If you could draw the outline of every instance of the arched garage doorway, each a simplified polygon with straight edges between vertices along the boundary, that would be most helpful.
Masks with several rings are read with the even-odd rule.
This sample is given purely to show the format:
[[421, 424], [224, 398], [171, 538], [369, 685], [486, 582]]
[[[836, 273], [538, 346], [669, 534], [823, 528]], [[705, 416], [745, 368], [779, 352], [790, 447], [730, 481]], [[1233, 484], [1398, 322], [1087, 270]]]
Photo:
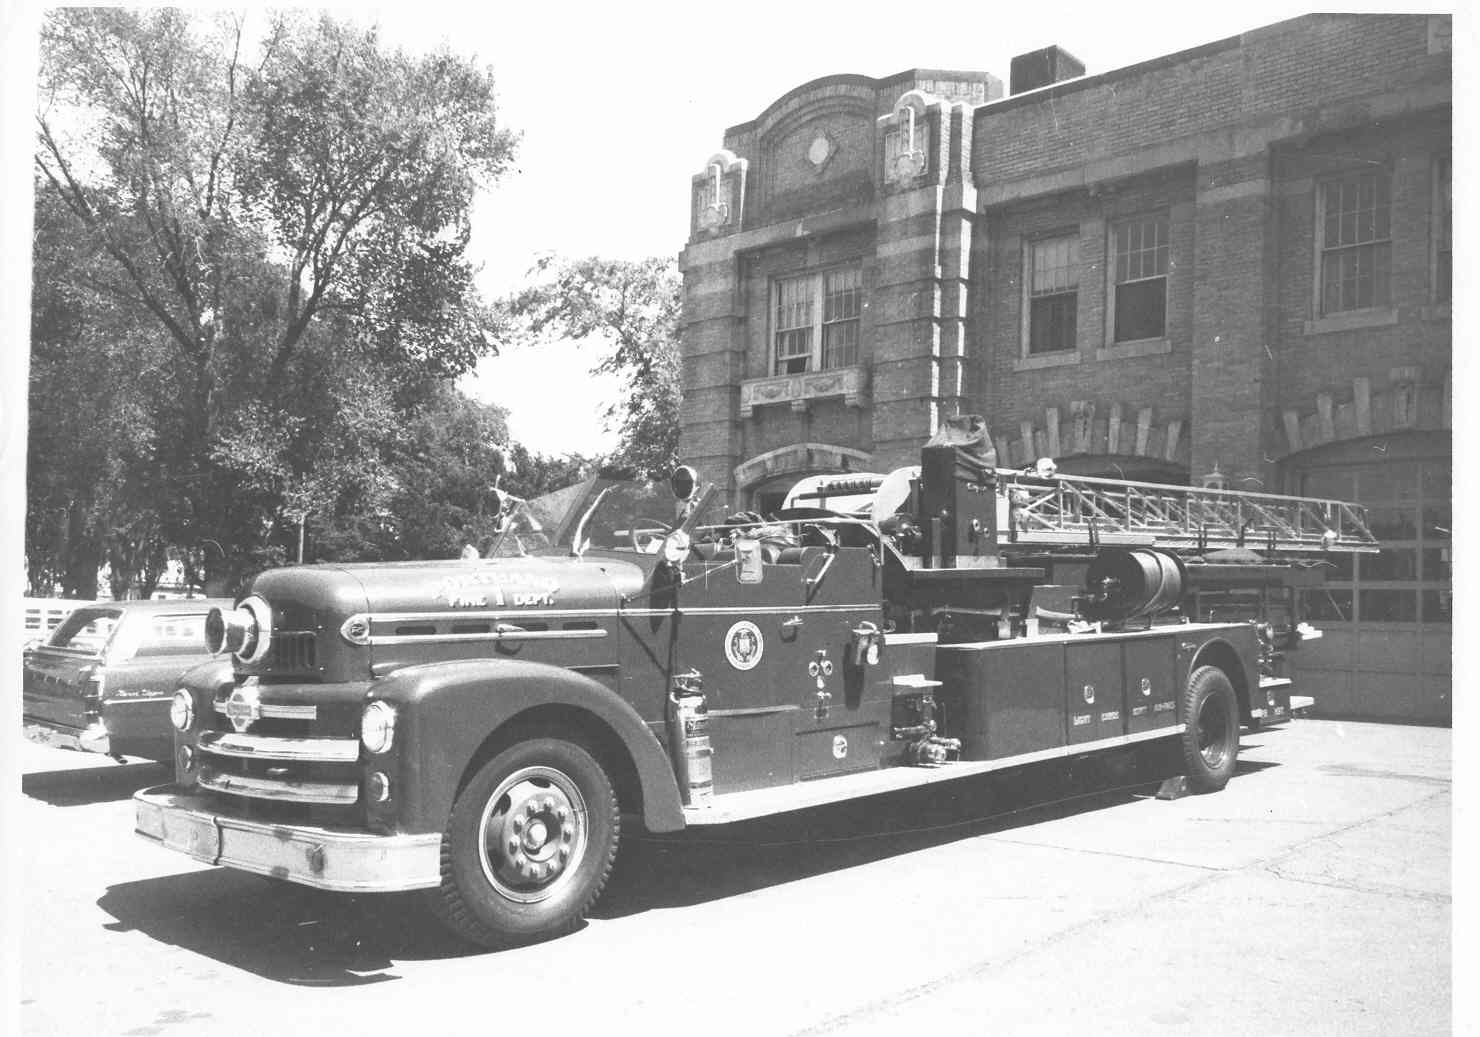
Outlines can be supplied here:
[[791, 486], [804, 476], [869, 470], [870, 454], [856, 449], [821, 443], [802, 443], [787, 446], [752, 457], [734, 468], [734, 480], [739, 492], [739, 504], [746, 509], [768, 514], [778, 509]]
[[1304, 592], [1306, 616], [1324, 633], [1322, 639], [1303, 645], [1292, 655], [1298, 686], [1316, 697], [1317, 713], [1412, 719], [1447, 722], [1452, 718], [1451, 631], [1451, 538], [1452, 520], [1451, 441], [1448, 433], [1412, 431], [1336, 443], [1291, 455], [1282, 462], [1284, 486], [1297, 495], [1355, 500], [1367, 506], [1370, 527], [1383, 546], [1378, 555], [1335, 556], [1321, 588]]

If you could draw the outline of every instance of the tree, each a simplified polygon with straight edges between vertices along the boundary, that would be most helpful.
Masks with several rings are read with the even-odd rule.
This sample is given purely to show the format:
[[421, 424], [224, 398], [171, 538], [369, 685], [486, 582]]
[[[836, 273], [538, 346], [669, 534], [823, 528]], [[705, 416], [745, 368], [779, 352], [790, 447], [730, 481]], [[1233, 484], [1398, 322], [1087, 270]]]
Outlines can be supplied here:
[[[164, 10], [60, 9], [44, 22], [35, 165], [42, 185], [37, 207], [58, 202], [74, 237], [68, 286], [129, 314], [150, 333], [152, 388], [168, 405], [147, 408], [148, 458], [159, 478], [144, 482], [160, 521], [114, 523], [115, 557], [125, 566], [157, 557], [143, 542], [163, 539], [184, 549], [189, 565], [223, 571], [227, 582], [280, 557], [305, 513], [330, 514], [348, 500], [371, 500], [388, 489], [376, 482], [374, 461], [404, 415], [440, 383], [467, 370], [489, 344], [492, 316], [476, 297], [465, 253], [473, 192], [505, 170], [514, 142], [495, 122], [491, 73], [447, 52], [416, 58], [382, 47], [375, 32], [326, 18], [276, 17], [254, 41], [242, 19]], [[85, 368], [105, 345], [93, 335], [72, 359]]]
[[595, 339], [612, 350], [593, 370], [597, 373], [616, 373], [624, 379], [624, 394], [607, 411], [608, 419], [617, 423], [621, 443], [607, 463], [630, 467], [654, 477], [665, 477], [676, 464], [678, 441], [678, 413], [681, 394], [678, 334], [680, 283], [673, 261], [665, 259], [631, 261], [588, 258], [566, 262], [545, 256], [535, 267], [536, 283], [503, 303], [515, 329], [511, 335], [517, 343], [536, 344], [554, 337], [578, 340]]
[[493, 491], [510, 469], [507, 418], [503, 408], [476, 402], [445, 383], [432, 394], [395, 443], [389, 445], [383, 456], [386, 492], [375, 501], [347, 501], [333, 520], [318, 526], [315, 559], [326, 560], [357, 558], [390, 560], [457, 557], [463, 546], [494, 532], [497, 518]]

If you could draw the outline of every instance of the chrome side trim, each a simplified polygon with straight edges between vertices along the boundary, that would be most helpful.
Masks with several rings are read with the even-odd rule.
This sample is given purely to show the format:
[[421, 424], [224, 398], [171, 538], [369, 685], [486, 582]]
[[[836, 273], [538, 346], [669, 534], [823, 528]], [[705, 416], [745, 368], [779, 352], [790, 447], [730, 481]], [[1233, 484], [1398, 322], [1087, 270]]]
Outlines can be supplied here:
[[201, 735], [198, 746], [202, 752], [240, 758], [336, 763], [356, 763], [359, 757], [359, 741], [355, 739], [333, 738], [297, 738], [266, 736], [228, 732], [208, 732]]
[[197, 779], [200, 786], [214, 791], [253, 798], [285, 802], [336, 805], [352, 805], [358, 800], [358, 785], [349, 783], [315, 782], [262, 779], [237, 775], [213, 774], [203, 770]]
[[716, 795], [711, 805], [701, 807], [687, 806], [683, 809], [686, 825], [706, 825], [728, 823], [760, 817], [986, 773], [1032, 763], [1087, 754], [1100, 750], [1180, 736], [1186, 728], [1185, 722], [1158, 729], [1047, 749], [994, 760], [950, 763], [937, 767], [898, 766], [829, 778], [823, 778], [742, 792]]
[[820, 614], [848, 612], [856, 612], [862, 610], [878, 610], [881, 604], [876, 601], [863, 603], [819, 606], [815, 605], [749, 607], [723, 606], [708, 606], [687, 608], [680, 605], [675, 611], [685, 615], [771, 615]]
[[141, 838], [209, 864], [225, 866], [327, 890], [343, 892], [389, 892], [434, 887], [440, 883], [440, 833], [382, 835], [360, 830], [252, 821], [218, 814], [203, 797], [178, 793], [173, 786], [159, 786], [134, 793], [135, 831]]
[[[260, 707], [261, 717], [268, 718], [310, 720], [317, 720], [317, 705], [273, 704], [263, 703]], [[214, 711], [221, 715], [226, 716], [226, 705], [224, 699], [213, 702]]]
[[[591, 629], [541, 631], [515, 630], [493, 630], [485, 632], [406, 635], [372, 635], [363, 643], [373, 646], [385, 646], [442, 643], [596, 639], [608, 637], [608, 631], [600, 628]], [[458, 619], [466, 619], [459, 614]]]
[[[661, 608], [525, 609], [518, 608], [466, 610], [454, 609], [432, 612], [367, 613], [364, 618], [375, 625], [448, 622], [504, 622], [516, 624], [524, 620], [571, 619], [605, 619], [670, 615], [680, 613], [693, 615], [712, 614], [789, 614], [826, 613], [878, 609], [881, 604], [877, 601], [852, 604], [744, 607], [738, 606], [717, 606]], [[411, 637], [415, 636], [441, 638], [448, 635], [386, 635]], [[490, 637], [490, 634], [455, 635], [459, 637]], [[548, 631], [541, 634], [566, 633], [562, 631]]]

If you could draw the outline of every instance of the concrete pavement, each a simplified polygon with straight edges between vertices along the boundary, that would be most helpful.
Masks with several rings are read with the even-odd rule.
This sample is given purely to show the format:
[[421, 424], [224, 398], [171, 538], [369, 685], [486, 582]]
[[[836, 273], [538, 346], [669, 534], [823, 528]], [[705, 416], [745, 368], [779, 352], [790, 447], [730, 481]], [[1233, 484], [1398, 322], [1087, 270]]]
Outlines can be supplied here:
[[1284, 730], [1245, 735], [1240, 773], [1223, 793], [1168, 802], [1149, 798], [1165, 760], [1143, 755], [1132, 770], [1082, 766], [966, 783], [751, 823], [627, 841], [619, 870], [588, 925], [569, 938], [497, 954], [468, 952], [423, 915], [414, 896], [336, 897], [196, 864], [131, 836], [131, 791], [166, 778], [163, 769], [22, 746], [25, 904], [21, 1021], [25, 1034], [224, 1034], [439, 1031], [455, 1025], [565, 1033], [864, 1034], [952, 1030], [959, 1033], [1448, 1033], [1450, 1028], [1450, 730], [1304, 720]]

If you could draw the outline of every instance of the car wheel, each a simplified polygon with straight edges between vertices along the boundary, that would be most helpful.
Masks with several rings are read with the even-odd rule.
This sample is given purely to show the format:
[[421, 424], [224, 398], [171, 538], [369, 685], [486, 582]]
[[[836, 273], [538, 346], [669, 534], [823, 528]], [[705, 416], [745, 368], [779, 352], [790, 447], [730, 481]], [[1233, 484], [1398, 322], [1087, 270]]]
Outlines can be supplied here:
[[431, 898], [434, 911], [456, 934], [480, 946], [496, 948], [564, 934], [576, 927], [604, 888], [616, 855], [620, 831], [618, 802], [610, 779], [596, 758], [583, 745], [555, 738], [538, 738], [518, 743], [498, 753], [478, 770], [456, 799], [441, 843], [441, 882]]

